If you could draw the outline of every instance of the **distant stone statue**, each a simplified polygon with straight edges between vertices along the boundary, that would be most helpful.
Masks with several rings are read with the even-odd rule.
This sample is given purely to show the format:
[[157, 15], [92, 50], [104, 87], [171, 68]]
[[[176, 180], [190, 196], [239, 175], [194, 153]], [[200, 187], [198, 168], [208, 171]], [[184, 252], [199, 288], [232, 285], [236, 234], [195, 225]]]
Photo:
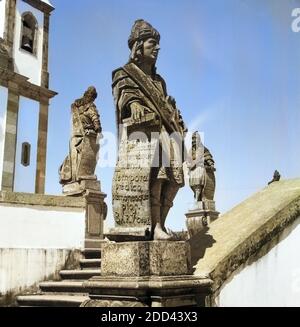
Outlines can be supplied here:
[[189, 174], [189, 183], [194, 195], [194, 206], [185, 214], [187, 219], [186, 222], [190, 237], [192, 237], [201, 231], [205, 227], [209, 225], [213, 221], [218, 218], [219, 214], [216, 210], [214, 198], [216, 184], [215, 177], [215, 169], [214, 165], [215, 163], [212, 155], [208, 149], [203, 144], [199, 134], [197, 131], [192, 134], [192, 147], [188, 154], [186, 162]]
[[275, 170], [273, 175], [273, 179], [269, 182], [268, 181], [268, 185], [269, 185], [274, 182], [277, 181], [279, 181], [281, 177], [280, 173], [276, 170]]
[[203, 144], [200, 136], [197, 131], [193, 133], [192, 140], [192, 147], [189, 153], [187, 161], [187, 166], [189, 170], [189, 182], [190, 186], [194, 193], [194, 197], [196, 202], [204, 202], [207, 200], [214, 200], [215, 186], [215, 174], [214, 161], [212, 156], [210, 152]]
[[[182, 165], [180, 161], [182, 153], [182, 142], [186, 129], [180, 112], [176, 106], [175, 100], [167, 94], [166, 84], [163, 78], [157, 74], [155, 65], [158, 56], [160, 36], [159, 32], [144, 20], [137, 20], [134, 24], [128, 42], [131, 53], [129, 63], [113, 72], [113, 92], [116, 108], [117, 122], [119, 126], [120, 142], [118, 159], [113, 182], [113, 209], [115, 221], [119, 231], [123, 229], [138, 234], [138, 229], [145, 230], [150, 229], [150, 238], [156, 240], [166, 240], [170, 239], [165, 227], [165, 221], [174, 199], [178, 191], [184, 184]], [[152, 159], [152, 154], [163, 152], [169, 142], [170, 155], [167, 155], [170, 165], [162, 163], [161, 156], [156, 165]], [[135, 132], [144, 132], [147, 138], [139, 140], [129, 138]], [[161, 136], [157, 138], [151, 137], [151, 132], [157, 132]], [[179, 137], [168, 138], [173, 132]]]
[[98, 112], [94, 102], [97, 97], [97, 93], [95, 87], [92, 86], [87, 89], [82, 98], [75, 100], [71, 107], [72, 117], [72, 126], [71, 139], [69, 145], [69, 154], [65, 159], [59, 170], [60, 183], [63, 185], [63, 193], [81, 193], [85, 188], [98, 189], [99, 187], [99, 182], [96, 182], [95, 170], [97, 162], [97, 155], [99, 150], [98, 137], [101, 132], [101, 126]]

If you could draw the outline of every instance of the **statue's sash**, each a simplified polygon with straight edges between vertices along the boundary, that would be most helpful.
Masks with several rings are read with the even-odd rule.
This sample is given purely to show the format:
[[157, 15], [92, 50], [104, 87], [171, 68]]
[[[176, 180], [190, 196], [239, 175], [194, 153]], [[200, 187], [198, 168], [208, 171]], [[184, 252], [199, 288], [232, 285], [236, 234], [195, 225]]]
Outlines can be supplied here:
[[174, 126], [170, 120], [165, 113], [169, 112], [169, 107], [165, 99], [165, 95], [162, 95], [152, 81], [139, 67], [132, 63], [128, 63], [122, 68], [130, 77], [140, 88], [146, 96], [152, 103], [152, 109], [155, 109], [156, 114], [160, 117], [163, 123], [167, 129], [169, 133], [176, 132], [180, 132], [180, 130]]

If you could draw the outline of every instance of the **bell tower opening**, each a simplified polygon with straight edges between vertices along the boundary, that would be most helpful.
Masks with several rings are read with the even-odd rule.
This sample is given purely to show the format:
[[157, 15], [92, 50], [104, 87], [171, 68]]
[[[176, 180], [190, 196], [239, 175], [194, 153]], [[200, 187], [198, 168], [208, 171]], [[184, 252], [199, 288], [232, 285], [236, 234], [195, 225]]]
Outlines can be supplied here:
[[20, 39], [21, 41], [21, 45], [20, 47], [24, 50], [29, 52], [33, 54], [36, 54], [36, 42], [37, 34], [36, 32], [38, 28], [38, 24], [36, 19], [32, 13], [30, 12], [25, 12], [22, 16], [22, 22], [21, 35]]

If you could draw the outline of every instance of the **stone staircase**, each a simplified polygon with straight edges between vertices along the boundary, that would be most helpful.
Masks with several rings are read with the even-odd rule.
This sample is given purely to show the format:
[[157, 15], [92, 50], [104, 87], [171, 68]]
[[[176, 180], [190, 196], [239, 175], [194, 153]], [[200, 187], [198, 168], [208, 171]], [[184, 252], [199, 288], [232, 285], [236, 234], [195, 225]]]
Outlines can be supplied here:
[[82, 283], [93, 276], [100, 275], [101, 269], [101, 249], [87, 248], [82, 251], [83, 257], [80, 261], [80, 269], [70, 270], [61, 270], [60, 273], [61, 280], [57, 281], [48, 281], [39, 283], [39, 292], [31, 295], [22, 295], [17, 297], [17, 305], [23, 307], [68, 307], [77, 307], [89, 297]]

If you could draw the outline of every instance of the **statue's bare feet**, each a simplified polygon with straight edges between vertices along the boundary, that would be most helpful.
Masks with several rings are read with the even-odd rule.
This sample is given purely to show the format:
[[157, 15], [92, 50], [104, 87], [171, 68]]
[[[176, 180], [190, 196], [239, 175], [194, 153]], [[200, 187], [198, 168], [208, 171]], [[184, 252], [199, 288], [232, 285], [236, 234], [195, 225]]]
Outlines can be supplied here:
[[153, 239], [156, 240], [171, 240], [172, 236], [171, 236], [164, 231], [161, 227], [160, 225], [159, 225], [155, 227], [154, 232]]

